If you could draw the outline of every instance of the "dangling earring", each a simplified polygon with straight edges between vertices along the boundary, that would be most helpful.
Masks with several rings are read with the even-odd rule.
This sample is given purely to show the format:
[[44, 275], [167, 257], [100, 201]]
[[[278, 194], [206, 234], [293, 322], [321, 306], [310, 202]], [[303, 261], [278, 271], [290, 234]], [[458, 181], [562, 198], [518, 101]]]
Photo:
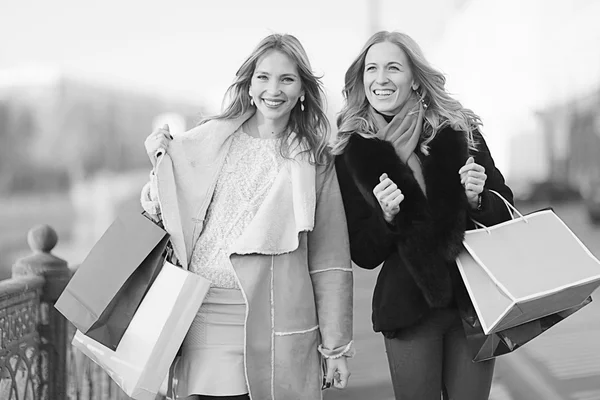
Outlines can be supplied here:
[[300, 106], [302, 113], [304, 110], [304, 105], [303, 103], [305, 98], [303, 94], [300, 98]]
[[425, 110], [429, 107], [428, 106], [425, 101], [425, 96], [421, 93], [419, 93], [418, 88], [417, 86], [417, 88], [413, 88], [413, 90], [418, 97], [422, 105]]
[[250, 92], [248, 93], [250, 98], [250, 102], [251, 106], [254, 106], [254, 101], [252, 96]]

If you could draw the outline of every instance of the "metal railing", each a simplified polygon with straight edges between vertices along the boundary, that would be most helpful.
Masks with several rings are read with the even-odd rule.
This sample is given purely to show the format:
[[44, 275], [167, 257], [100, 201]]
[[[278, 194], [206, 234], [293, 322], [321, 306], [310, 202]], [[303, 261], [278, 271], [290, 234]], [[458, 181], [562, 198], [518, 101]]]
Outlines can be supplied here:
[[32, 228], [27, 235], [32, 254], [17, 261], [13, 267], [11, 279], [0, 281], [0, 400], [116, 400], [129, 399], [103, 370], [70, 345], [75, 329], [53, 306], [72, 275], [72, 271], [65, 261], [51, 254], [58, 240], [55, 230], [45, 225]]

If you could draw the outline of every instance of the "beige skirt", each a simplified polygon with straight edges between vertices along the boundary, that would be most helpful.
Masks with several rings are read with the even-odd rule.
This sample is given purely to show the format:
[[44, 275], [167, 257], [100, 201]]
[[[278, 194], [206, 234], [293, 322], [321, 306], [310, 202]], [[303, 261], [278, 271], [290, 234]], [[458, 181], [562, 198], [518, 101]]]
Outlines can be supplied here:
[[216, 396], [228, 396], [239, 395], [248, 393], [244, 364], [244, 327], [246, 307], [241, 291], [237, 289], [228, 289], [213, 287], [209, 291], [204, 302], [195, 318], [182, 346], [182, 355], [175, 368], [175, 377], [177, 381], [177, 395], [183, 397], [198, 394]]

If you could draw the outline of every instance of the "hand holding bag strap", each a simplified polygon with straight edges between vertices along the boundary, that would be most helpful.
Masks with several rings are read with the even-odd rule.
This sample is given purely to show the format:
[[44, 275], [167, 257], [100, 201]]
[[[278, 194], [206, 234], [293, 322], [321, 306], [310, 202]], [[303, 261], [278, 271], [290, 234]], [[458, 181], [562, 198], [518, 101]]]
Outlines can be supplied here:
[[[487, 189], [492, 193], [499, 197], [504, 203], [512, 219], [516, 219], [515, 214], [519, 216], [519, 217], [523, 222], [528, 223], [527, 219], [509, 202], [499, 193], [496, 191], [491, 189]], [[492, 234], [489, 228], [472, 218], [471, 220], [478, 228], [483, 229], [489, 234]]]

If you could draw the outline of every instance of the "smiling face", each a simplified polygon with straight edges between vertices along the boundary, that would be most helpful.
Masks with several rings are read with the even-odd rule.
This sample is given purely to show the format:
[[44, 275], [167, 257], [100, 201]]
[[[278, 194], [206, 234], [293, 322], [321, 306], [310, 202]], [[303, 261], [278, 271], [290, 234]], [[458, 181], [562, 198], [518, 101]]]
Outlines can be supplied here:
[[249, 91], [259, 113], [266, 119], [270, 120], [276, 124], [287, 124], [291, 112], [298, 100], [304, 93], [301, 80], [296, 63], [285, 54], [276, 50], [271, 50], [258, 60], [251, 82]]
[[407, 56], [403, 50], [395, 44], [388, 42], [373, 44], [366, 54], [363, 78], [365, 94], [372, 107], [379, 112], [386, 115], [396, 115], [401, 109], [411, 94], [412, 90], [417, 88]]

